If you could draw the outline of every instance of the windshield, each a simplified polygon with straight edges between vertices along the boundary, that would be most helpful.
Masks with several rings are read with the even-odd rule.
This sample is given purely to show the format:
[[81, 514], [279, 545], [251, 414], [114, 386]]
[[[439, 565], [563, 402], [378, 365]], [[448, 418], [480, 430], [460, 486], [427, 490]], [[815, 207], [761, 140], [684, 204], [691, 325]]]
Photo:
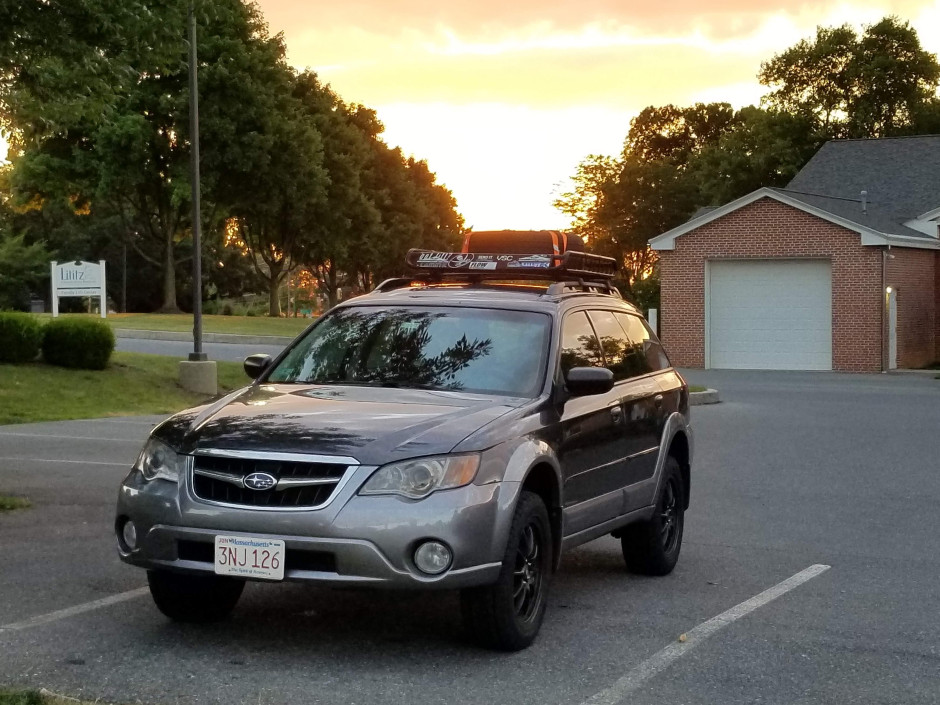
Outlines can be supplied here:
[[268, 382], [339, 384], [447, 390], [529, 397], [536, 396], [541, 389], [549, 342], [551, 318], [541, 313], [466, 308], [392, 307], [361, 306], [340, 309], [329, 314], [304, 337], [272, 371], [267, 378]]

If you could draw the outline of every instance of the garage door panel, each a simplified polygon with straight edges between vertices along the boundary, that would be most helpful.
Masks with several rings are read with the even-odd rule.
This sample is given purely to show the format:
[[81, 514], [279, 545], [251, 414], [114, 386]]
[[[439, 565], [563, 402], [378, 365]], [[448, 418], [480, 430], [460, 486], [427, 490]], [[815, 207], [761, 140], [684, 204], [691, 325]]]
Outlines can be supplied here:
[[709, 366], [716, 368], [747, 369], [831, 369], [831, 265], [825, 260], [750, 260], [746, 261], [713, 261], [709, 263]]

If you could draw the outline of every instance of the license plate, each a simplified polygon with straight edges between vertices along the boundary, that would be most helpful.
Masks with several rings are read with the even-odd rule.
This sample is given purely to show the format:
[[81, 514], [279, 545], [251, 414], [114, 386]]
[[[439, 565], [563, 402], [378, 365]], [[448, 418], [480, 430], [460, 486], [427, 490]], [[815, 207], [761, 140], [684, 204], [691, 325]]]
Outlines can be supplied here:
[[285, 542], [281, 540], [228, 536], [215, 536], [215, 555], [214, 566], [216, 574], [229, 576], [275, 580], [284, 580]]

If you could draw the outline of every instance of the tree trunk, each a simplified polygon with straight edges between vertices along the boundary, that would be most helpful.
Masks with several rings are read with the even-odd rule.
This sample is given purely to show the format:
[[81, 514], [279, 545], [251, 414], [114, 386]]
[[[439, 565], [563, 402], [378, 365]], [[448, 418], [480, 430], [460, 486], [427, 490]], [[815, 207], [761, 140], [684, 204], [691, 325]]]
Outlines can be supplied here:
[[269, 274], [268, 286], [269, 300], [269, 311], [268, 315], [271, 317], [280, 317], [279, 287], [283, 277], [283, 261], [278, 262], [268, 262]]
[[331, 264], [327, 269], [327, 279], [326, 286], [328, 299], [330, 308], [334, 307], [339, 303], [337, 290], [338, 290], [337, 278], [336, 271]]
[[[173, 236], [170, 234], [166, 236], [163, 267], [163, 302], [159, 312], [164, 313], [180, 313], [177, 300], [175, 272], [175, 262], [173, 249]], [[196, 291], [193, 295], [197, 295]]]
[[279, 287], [280, 283], [278, 277], [272, 277], [269, 281], [269, 311], [268, 315], [271, 317], [280, 317]]

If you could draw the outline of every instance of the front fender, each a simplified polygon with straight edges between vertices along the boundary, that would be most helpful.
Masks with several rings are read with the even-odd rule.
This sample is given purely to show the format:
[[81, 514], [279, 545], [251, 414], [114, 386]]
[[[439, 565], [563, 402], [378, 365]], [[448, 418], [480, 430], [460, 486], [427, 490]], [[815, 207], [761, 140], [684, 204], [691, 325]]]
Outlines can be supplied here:
[[475, 484], [500, 483], [499, 508], [492, 538], [495, 560], [503, 560], [514, 513], [526, 481], [531, 479], [531, 487], [545, 498], [552, 528], [555, 568], [560, 563], [563, 495], [563, 480], [559, 461], [552, 447], [544, 441], [529, 437], [510, 441], [496, 446], [484, 452], [481, 461], [481, 465]]

